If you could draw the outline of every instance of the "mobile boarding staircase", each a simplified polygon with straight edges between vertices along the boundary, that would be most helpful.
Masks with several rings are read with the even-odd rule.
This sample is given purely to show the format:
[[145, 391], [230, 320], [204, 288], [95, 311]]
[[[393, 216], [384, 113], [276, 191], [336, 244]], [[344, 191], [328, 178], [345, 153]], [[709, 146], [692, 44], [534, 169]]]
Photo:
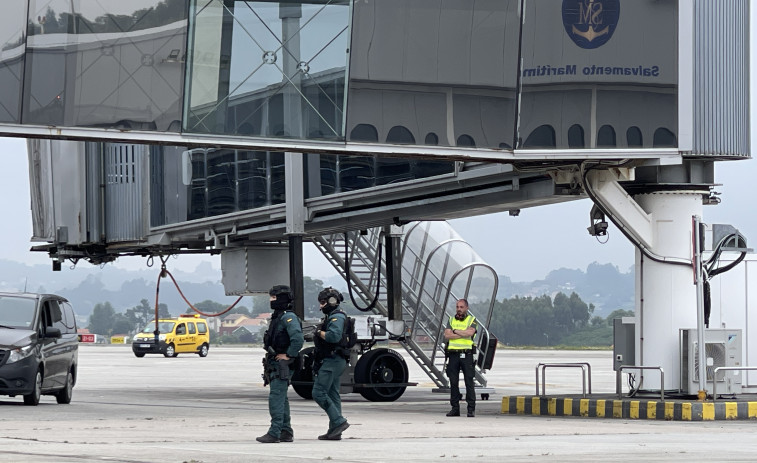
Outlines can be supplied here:
[[[417, 222], [405, 225], [402, 240], [402, 316], [409, 333], [401, 344], [437, 387], [433, 392], [449, 392], [449, 383], [444, 371], [445, 358], [443, 333], [450, 315], [454, 314], [457, 299], [464, 298], [470, 302], [470, 311], [479, 321], [478, 333], [475, 338], [479, 356], [475, 364], [475, 377], [476, 391], [486, 401], [493, 389], [486, 387], [485, 370], [490, 368], [497, 342], [488, 332], [498, 285], [498, 278], [493, 268], [484, 262], [466, 242], [444, 221], [433, 222]], [[384, 233], [379, 227], [367, 230], [322, 236], [314, 240], [316, 247], [338, 271], [347, 278], [357, 302], [367, 304], [374, 299], [377, 286], [386, 288], [386, 260], [380, 251]], [[374, 311], [383, 316], [389, 316], [385, 294], [383, 290], [374, 307]]]

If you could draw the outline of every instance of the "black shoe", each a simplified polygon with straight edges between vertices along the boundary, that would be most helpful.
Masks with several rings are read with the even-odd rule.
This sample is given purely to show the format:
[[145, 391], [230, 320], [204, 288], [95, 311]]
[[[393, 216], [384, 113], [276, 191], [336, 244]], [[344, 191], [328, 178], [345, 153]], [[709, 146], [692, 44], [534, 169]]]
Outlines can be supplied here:
[[341, 433], [339, 434], [328, 433], [326, 434], [320, 435], [318, 436], [318, 440], [341, 440]]
[[326, 439], [329, 440], [339, 440], [341, 439], [341, 435], [345, 430], [349, 428], [350, 424], [346, 421], [344, 421], [344, 422], [339, 425], [338, 425], [332, 430], [327, 433], [327, 436], [332, 437], [338, 437], [338, 439]]
[[264, 435], [256, 438], [256, 441], [263, 443], [279, 443], [280, 439], [267, 433], [267, 434]]
[[293, 434], [289, 432], [285, 431], [282, 431], [280, 437], [280, 441], [283, 442], [293, 442]]
[[467, 413], [467, 417], [475, 417], [475, 411], [468, 411]]
[[459, 410], [458, 410], [453, 409], [446, 414], [447, 417], [460, 416], [460, 414]]

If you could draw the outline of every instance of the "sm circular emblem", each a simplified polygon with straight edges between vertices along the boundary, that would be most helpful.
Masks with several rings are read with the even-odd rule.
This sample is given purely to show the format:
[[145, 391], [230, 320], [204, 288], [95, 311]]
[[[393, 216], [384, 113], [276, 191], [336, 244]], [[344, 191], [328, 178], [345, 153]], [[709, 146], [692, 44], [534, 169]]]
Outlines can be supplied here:
[[567, 33], [578, 46], [585, 49], [596, 49], [609, 41], [614, 33], [620, 18], [620, 0], [563, 0], [562, 9], [563, 24]]

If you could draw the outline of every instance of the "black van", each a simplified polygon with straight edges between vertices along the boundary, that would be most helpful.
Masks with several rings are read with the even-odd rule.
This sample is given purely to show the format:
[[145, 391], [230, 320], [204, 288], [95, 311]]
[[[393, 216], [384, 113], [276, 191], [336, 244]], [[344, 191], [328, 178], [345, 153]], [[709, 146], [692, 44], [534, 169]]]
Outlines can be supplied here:
[[71, 402], [73, 388], [76, 382], [78, 355], [78, 340], [75, 317], [71, 304], [63, 297], [50, 294], [8, 293], [0, 292], [0, 395], [23, 395], [25, 405], [37, 405], [42, 394], [55, 396], [58, 403], [67, 404]]

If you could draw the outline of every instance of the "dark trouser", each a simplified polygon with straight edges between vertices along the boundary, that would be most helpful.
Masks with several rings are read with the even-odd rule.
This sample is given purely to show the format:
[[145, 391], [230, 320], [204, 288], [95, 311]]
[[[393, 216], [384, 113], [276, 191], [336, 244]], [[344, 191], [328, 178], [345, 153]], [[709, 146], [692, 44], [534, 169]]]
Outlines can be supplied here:
[[466, 389], [467, 412], [475, 412], [475, 407], [476, 395], [474, 387], [474, 369], [473, 354], [469, 352], [466, 353], [462, 352], [448, 351], [448, 358], [447, 373], [450, 383], [450, 403], [453, 410], [459, 410], [460, 393], [459, 388], [459, 374], [462, 370]]
[[339, 392], [340, 386], [340, 380], [347, 363], [344, 358], [338, 356], [325, 358], [314, 379], [314, 383], [312, 394], [314, 400], [327, 414], [329, 418], [329, 432], [346, 421], [341, 412], [341, 401]]
[[283, 430], [292, 434], [290, 408], [287, 393], [289, 384], [287, 380], [282, 380], [278, 378], [272, 378], [270, 383], [269, 400], [269, 411], [271, 418], [271, 425], [267, 433], [278, 438]]

